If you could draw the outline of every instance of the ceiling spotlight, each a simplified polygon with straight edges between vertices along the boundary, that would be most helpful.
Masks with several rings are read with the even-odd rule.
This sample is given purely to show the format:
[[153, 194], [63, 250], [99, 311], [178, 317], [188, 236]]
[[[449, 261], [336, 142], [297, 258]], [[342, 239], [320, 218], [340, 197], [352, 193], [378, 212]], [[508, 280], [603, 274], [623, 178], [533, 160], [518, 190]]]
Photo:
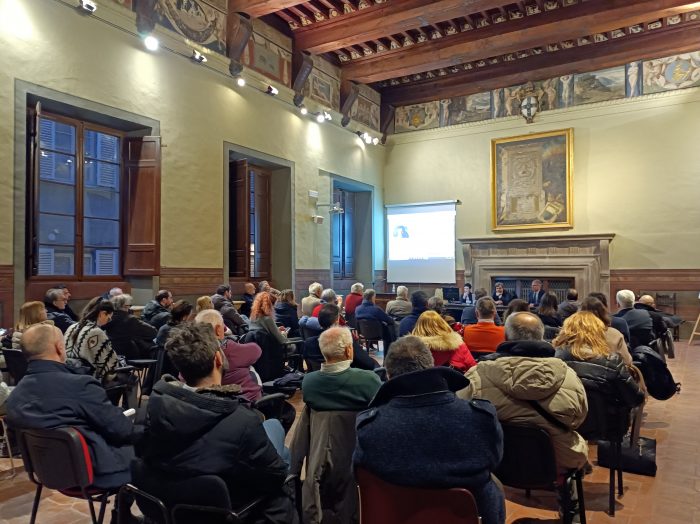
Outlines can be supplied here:
[[372, 144], [376, 146], [377, 145], [379, 144], [379, 138], [375, 137], [372, 140]]
[[299, 109], [300, 109], [300, 113], [303, 115], [307, 115], [308, 113], [308, 109], [302, 104]]
[[192, 60], [197, 63], [203, 63], [207, 62], [207, 57], [202, 54], [198, 51], [193, 49], [193, 53], [191, 57]]
[[278, 95], [279, 92], [278, 89], [271, 85], [268, 85], [266, 92], [269, 95], [274, 96]]
[[326, 121], [324, 114], [322, 113], [318, 113], [320, 114], [316, 115], [316, 120], [318, 123], [322, 123]]
[[81, 8], [88, 13], [92, 14], [93, 13], [97, 10], [97, 6], [95, 2], [92, 0], [80, 0], [79, 5], [80, 9]]
[[324, 110], [323, 112], [323, 116], [325, 120], [332, 120], [332, 118], [331, 114]]
[[239, 76], [236, 80], [237, 85], [240, 87], [244, 87], [246, 84], [246, 80], [242, 77]]
[[144, 44], [146, 48], [150, 51], [154, 51], [158, 50], [159, 46], [159, 40], [155, 37], [151, 35], [144, 37]]

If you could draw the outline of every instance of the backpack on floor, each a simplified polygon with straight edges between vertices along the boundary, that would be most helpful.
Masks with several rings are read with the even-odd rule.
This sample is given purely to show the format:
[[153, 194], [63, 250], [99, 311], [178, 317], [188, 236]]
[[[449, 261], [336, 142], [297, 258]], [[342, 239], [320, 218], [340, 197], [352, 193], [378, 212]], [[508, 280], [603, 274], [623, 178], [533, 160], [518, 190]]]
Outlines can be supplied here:
[[649, 394], [654, 398], [658, 400], [667, 400], [680, 391], [681, 384], [674, 381], [673, 377], [664, 360], [653, 350], [646, 346], [638, 346], [631, 351], [634, 364], [639, 368], [642, 374]]

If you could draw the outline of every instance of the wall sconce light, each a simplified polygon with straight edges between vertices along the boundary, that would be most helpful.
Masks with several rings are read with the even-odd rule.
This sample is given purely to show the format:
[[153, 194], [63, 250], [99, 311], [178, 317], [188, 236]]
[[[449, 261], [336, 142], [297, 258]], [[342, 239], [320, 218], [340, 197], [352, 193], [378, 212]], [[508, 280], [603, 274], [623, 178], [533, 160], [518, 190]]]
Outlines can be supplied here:
[[207, 57], [196, 50], [193, 50], [193, 53], [191, 57], [192, 60], [197, 63], [206, 63], [207, 61]]
[[279, 93], [278, 89], [271, 85], [268, 85], [266, 92], [267, 94], [271, 96], [275, 96]]
[[79, 4], [79, 8], [80, 8], [84, 11], [89, 14], [93, 14], [97, 10], [97, 6], [95, 2], [92, 0], [80, 0]]

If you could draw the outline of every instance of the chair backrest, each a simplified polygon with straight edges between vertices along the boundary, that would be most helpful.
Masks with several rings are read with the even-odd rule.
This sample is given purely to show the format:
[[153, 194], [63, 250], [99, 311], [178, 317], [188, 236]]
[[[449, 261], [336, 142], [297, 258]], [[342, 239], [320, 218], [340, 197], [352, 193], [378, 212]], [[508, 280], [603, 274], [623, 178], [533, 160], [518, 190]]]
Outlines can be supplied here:
[[594, 387], [591, 387], [584, 381], [588, 404], [588, 414], [583, 423], [577, 428], [577, 432], [586, 440], [601, 440], [620, 441], [629, 428], [630, 424], [630, 409], [623, 406], [619, 406], [605, 393]]
[[359, 333], [367, 340], [382, 340], [383, 336], [383, 326], [381, 321], [373, 319], [358, 319], [357, 321]]
[[544, 326], [544, 340], [549, 341], [553, 340], [557, 336], [560, 331], [560, 328], [551, 326]]
[[465, 488], [434, 489], [399, 486], [387, 483], [363, 468], [357, 467], [355, 472], [360, 494], [361, 520], [362, 524], [479, 524], [478, 510], [472, 494]]
[[130, 513], [132, 497], [137, 504], [144, 516], [148, 517], [149, 524], [170, 524], [170, 513], [163, 502], [159, 499], [151, 494], [137, 488], [131, 484], [126, 484], [120, 488], [118, 497], [119, 519], [118, 524], [126, 524], [127, 520], [126, 515]]
[[50, 489], [58, 490], [79, 487], [83, 488], [93, 484], [93, 468], [88, 445], [81, 433], [77, 429], [70, 427], [51, 429], [25, 429], [17, 431], [20, 448], [26, 471], [33, 483], [41, 484]]
[[260, 329], [249, 331], [243, 338], [243, 343], [253, 342], [257, 343], [260, 347], [262, 351], [261, 357], [254, 364], [255, 369], [260, 376], [262, 381], [265, 382], [281, 377], [285, 374], [284, 368], [285, 360], [285, 348], [279, 343], [265, 330]]
[[504, 453], [503, 458], [495, 475], [505, 485], [522, 489], [541, 489], [552, 490], [557, 480], [557, 466], [551, 438], [547, 431], [539, 427], [533, 426], [524, 426], [502, 423], [504, 438]]
[[8, 372], [14, 381], [16, 386], [26, 373], [28, 365], [27, 360], [21, 350], [11, 349], [3, 349], [3, 353], [5, 360]]

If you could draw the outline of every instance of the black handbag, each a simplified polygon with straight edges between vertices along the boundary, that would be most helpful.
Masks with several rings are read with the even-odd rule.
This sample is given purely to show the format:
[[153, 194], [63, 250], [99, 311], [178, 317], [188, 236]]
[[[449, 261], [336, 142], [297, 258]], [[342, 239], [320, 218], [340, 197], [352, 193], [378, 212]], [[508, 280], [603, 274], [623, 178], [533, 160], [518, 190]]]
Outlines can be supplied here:
[[[630, 446], [629, 441], [629, 436], [624, 438], [622, 445], [621, 469], [625, 472], [654, 477], [657, 471], [656, 458], [656, 439], [641, 437], [640, 436], [635, 446]], [[598, 442], [598, 465], [609, 468], [611, 459], [610, 452], [610, 442], [604, 441]]]

